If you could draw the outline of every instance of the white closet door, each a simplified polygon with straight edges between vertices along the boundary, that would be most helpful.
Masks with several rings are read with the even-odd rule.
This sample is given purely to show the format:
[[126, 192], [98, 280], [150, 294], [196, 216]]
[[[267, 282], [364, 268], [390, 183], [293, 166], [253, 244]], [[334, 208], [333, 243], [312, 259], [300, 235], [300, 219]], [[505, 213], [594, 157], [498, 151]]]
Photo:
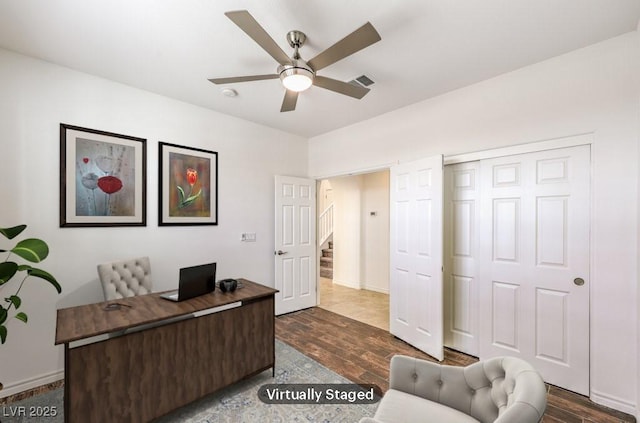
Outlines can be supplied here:
[[431, 157], [391, 167], [390, 178], [390, 329], [392, 334], [439, 360], [444, 359], [443, 342], [443, 298], [442, 275], [442, 171], [442, 156]]
[[480, 317], [480, 359], [501, 355], [520, 356], [539, 370], [547, 382], [583, 394], [589, 394], [589, 274], [590, 146], [579, 146], [481, 161], [481, 174]]
[[478, 275], [479, 263], [478, 256], [480, 217], [479, 207], [480, 195], [479, 182], [480, 161], [445, 166], [444, 171], [444, 310], [445, 319], [444, 346], [475, 356], [479, 356], [478, 329]]

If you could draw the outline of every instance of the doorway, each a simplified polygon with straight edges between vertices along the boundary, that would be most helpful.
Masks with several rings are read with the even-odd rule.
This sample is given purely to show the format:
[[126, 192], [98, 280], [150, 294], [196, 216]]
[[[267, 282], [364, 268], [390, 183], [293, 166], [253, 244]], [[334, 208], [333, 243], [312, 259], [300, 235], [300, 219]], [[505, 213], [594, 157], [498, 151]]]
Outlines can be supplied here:
[[[319, 274], [319, 307], [388, 331], [389, 327], [389, 193], [389, 171], [383, 170], [376, 172], [330, 178], [318, 182], [318, 206], [319, 248], [318, 269], [324, 269]], [[322, 215], [333, 207], [331, 219]], [[332, 226], [331, 234], [324, 236], [326, 226]], [[331, 273], [326, 272], [326, 265], [329, 261], [332, 265]], [[326, 224], [327, 219], [331, 221], [331, 225]]]
[[[590, 145], [547, 142], [543, 145], [532, 144], [512, 150], [496, 150], [445, 160], [444, 266], [445, 346], [483, 358], [498, 355], [521, 356], [536, 366], [551, 383], [579, 393], [587, 393], [589, 385], [589, 209]], [[361, 203], [362, 180], [336, 177], [338, 184], [359, 188], [348, 198], [359, 205], [357, 218], [349, 220], [348, 229], [358, 233], [358, 241], [354, 246], [335, 244], [335, 265], [340, 268], [341, 257], [356, 257], [357, 265], [349, 267], [358, 278], [344, 280], [344, 272], [338, 272], [331, 285], [360, 289], [365, 273], [359, 259], [366, 244], [360, 241], [367, 210]]]

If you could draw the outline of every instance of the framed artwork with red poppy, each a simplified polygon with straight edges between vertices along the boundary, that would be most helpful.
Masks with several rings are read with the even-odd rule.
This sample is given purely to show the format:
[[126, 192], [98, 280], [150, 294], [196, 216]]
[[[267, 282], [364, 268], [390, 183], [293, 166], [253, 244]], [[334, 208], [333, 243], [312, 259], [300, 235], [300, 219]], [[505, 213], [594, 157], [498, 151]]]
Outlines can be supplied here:
[[174, 225], [218, 225], [218, 156], [217, 152], [201, 149], [160, 142], [159, 147], [159, 225], [163, 226]]
[[64, 124], [60, 123], [60, 227], [101, 227], [124, 226], [146, 226], [146, 139]]

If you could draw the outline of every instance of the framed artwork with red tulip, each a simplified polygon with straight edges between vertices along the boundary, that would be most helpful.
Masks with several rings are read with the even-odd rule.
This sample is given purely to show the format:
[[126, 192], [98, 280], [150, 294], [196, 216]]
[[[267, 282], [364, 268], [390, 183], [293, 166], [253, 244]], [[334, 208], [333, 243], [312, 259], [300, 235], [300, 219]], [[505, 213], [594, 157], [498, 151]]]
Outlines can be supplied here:
[[217, 193], [218, 167], [218, 156], [216, 152], [195, 148], [160, 142], [159, 147], [159, 225], [163, 226], [174, 225], [217, 225], [218, 199]]
[[146, 226], [146, 139], [64, 124], [60, 123], [60, 227], [101, 227], [124, 226]]

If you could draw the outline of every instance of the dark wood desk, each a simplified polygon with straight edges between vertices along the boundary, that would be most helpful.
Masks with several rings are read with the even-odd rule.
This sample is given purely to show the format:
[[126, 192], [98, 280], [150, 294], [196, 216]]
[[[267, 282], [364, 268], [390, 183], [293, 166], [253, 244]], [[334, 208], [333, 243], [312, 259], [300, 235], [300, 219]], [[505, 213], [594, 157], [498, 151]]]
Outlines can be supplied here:
[[[117, 421], [144, 422], [149, 421], [242, 379], [275, 366], [275, 329], [274, 296], [277, 290], [239, 278], [244, 287], [232, 293], [223, 293], [219, 291], [182, 302], [170, 302], [152, 294], [57, 310], [56, 344], [65, 344], [65, 422], [110, 422]], [[121, 333], [126, 330], [130, 333], [75, 347], [71, 343], [99, 335]], [[190, 316], [213, 308], [224, 308], [238, 306], [198, 317]], [[183, 320], [171, 321], [182, 316]]]

